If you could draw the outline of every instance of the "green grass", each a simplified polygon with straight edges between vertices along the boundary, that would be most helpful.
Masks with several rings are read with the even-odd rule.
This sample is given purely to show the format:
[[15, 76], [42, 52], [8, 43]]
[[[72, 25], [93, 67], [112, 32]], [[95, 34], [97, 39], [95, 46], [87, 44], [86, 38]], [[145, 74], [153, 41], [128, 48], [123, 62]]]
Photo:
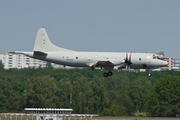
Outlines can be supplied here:
[[[126, 116], [116, 117], [104, 116], [101, 116], [97, 117], [93, 117], [92, 120], [96, 120], [94, 119], [101, 120], [180, 120], [180, 118], [176, 118], [164, 117], [136, 117]], [[5, 116], [3, 115], [1, 115], [1, 120], [10, 120], [16, 120], [16, 118], [15, 116], [11, 117], [13, 118], [11, 119], [9, 115], [6, 117], [6, 119], [5, 118]], [[26, 116], [23, 116], [22, 119], [21, 118], [20, 116], [17, 116], [17, 120], [21, 120], [26, 120]], [[79, 117], [76, 117], [77, 118], [73, 117], [72, 116], [70, 120], [77, 120], [81, 120]], [[32, 120], [32, 117], [30, 116], [28, 116], [28, 120]], [[87, 117], [87, 120], [91, 120], [90, 117]], [[33, 120], [36, 120], [36, 117], [33, 117]], [[68, 117], [66, 117], [66, 120], [68, 120]], [[86, 119], [84, 118], [81, 119], [84, 120]]]

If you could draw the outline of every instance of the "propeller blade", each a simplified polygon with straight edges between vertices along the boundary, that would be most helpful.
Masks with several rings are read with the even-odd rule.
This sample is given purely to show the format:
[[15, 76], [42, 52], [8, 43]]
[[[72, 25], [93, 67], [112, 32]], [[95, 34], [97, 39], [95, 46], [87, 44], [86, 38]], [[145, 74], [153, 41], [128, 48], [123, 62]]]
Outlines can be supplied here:
[[124, 61], [125, 59], [126, 71], [130, 71], [132, 62], [131, 61], [132, 53], [129, 54], [129, 56], [127, 52], [126, 55], [126, 59], [125, 57]]
[[131, 64], [131, 57], [132, 53], [130, 53], [129, 60], [129, 64]]

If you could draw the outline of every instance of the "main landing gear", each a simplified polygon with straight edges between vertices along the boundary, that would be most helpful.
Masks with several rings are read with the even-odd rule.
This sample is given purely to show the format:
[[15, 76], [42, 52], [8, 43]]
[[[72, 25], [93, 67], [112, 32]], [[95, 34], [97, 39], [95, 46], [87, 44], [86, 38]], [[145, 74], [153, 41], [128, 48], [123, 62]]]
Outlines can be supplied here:
[[[103, 75], [105, 77], [112, 76], [113, 75], [112, 71], [108, 71], [108, 72], [105, 71]], [[94, 66], [93, 67], [92, 65], [91, 70], [94, 70]], [[102, 68], [101, 67], [101, 69], [102, 69]]]
[[105, 77], [112, 76], [114, 74], [110, 71], [108, 72], [104, 72], [103, 76]]
[[91, 70], [94, 70], [94, 66], [93, 67], [92, 65]]

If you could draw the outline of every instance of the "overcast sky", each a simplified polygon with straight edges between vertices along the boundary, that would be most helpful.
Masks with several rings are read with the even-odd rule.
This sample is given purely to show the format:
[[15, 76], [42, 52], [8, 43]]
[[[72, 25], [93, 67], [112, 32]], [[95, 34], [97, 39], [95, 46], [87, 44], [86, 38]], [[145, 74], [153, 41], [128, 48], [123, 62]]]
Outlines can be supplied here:
[[89, 51], [120, 52], [150, 52], [157, 53], [160, 51], [164, 51], [165, 55], [180, 58], [180, 0], [48, 0], [50, 1], [42, 0], [4, 0], [0, 2], [0, 53], [5, 53], [12, 50], [32, 51], [33, 49], [36, 34], [39, 28], [45, 27], [52, 42], [58, 46], [79, 51]]

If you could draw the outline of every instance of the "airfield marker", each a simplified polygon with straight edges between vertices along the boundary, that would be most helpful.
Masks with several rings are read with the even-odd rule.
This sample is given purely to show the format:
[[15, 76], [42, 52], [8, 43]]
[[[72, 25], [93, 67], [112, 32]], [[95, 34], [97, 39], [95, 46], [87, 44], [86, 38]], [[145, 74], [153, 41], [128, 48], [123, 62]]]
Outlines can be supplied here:
[[81, 120], [82, 120], [82, 114], [81, 116]]
[[85, 115], [85, 120], [87, 120], [87, 115]]
[[31, 114], [32, 118], [32, 120], [33, 120], [33, 114]]
[[22, 115], [20, 113], [19, 116], [21, 116], [21, 120], [22, 120]]
[[46, 118], [46, 113], [44, 116], [43, 114], [43, 120], [44, 120], [45, 116]]
[[71, 116], [70, 118], [71, 115], [69, 114], [68, 120], [70, 120]]
[[90, 119], [92, 120], [92, 116], [91, 114]]
[[96, 115], [95, 120], [97, 120], [97, 116]]
[[75, 115], [75, 120], [76, 120], [76, 116], [78, 115]]

